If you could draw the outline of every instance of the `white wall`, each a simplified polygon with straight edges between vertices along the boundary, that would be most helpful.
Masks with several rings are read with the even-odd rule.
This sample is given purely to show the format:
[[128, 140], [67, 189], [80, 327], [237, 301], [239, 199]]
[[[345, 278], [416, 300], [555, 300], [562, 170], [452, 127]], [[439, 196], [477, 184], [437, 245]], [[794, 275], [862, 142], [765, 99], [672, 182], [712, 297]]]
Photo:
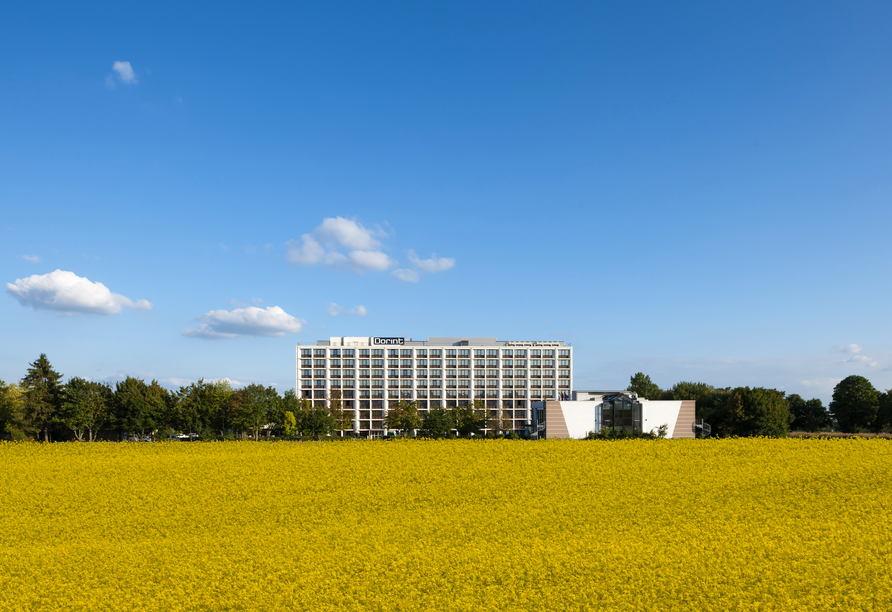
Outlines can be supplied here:
[[[570, 438], [577, 439], [583, 438], [590, 432], [598, 432], [597, 418], [600, 402], [594, 401], [560, 401], [560, 406], [564, 416]], [[642, 404], [642, 428], [644, 432], [652, 431], [656, 433], [659, 425], [667, 424], [667, 438], [674, 438], [674, 430], [681, 406], [682, 401], [658, 401], [640, 400]]]
[[590, 401], [561, 401], [560, 404], [565, 420], [570, 438], [577, 439], [584, 438], [589, 432], [596, 431], [596, 419], [598, 403]]
[[650, 432], [652, 429], [655, 434], [659, 426], [665, 424], [668, 426], [667, 433], [667, 438], [674, 438], [674, 430], [682, 402], [666, 400], [658, 401], [640, 400], [642, 404], [642, 418], [643, 416], [642, 428], [644, 432]]

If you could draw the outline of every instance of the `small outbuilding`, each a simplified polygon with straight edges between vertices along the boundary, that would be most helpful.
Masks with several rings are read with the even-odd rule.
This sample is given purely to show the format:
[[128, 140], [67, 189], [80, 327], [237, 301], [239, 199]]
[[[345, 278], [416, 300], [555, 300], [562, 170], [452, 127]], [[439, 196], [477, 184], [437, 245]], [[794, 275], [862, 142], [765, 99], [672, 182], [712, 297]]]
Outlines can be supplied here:
[[532, 402], [533, 423], [531, 432], [534, 437], [582, 439], [593, 433], [608, 429], [630, 432], [658, 432], [661, 426], [666, 426], [666, 438], [695, 438], [695, 400], [649, 400], [638, 397], [636, 393], [625, 391], [573, 391], [567, 400]]

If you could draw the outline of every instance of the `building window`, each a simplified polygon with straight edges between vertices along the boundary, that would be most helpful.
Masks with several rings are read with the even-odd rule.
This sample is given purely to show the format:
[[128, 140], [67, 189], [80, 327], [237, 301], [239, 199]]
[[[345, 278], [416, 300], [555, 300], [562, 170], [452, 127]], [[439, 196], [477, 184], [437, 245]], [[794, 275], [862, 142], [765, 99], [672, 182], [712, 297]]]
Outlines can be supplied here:
[[301, 357], [303, 357], [307, 358], [312, 357], [312, 350], [310, 349], [301, 349]]
[[340, 366], [340, 359], [332, 359], [330, 365], [330, 367], [337, 368], [341, 367]]
[[312, 366], [312, 360], [310, 359], [302, 359], [301, 362], [301, 367], [308, 367]]
[[440, 370], [434, 369], [436, 370], [431, 370], [430, 373], [431, 378], [442, 378], [442, 370]]
[[456, 355], [456, 350], [454, 349], [446, 349], [446, 357], [450, 357], [454, 358], [458, 355]]
[[438, 359], [431, 359], [430, 362], [431, 367], [442, 367], [442, 360]]
[[502, 352], [502, 357], [513, 357], [513, 350], [511, 349], [503, 349]]
[[373, 358], [377, 357], [378, 358], [383, 358], [384, 356], [384, 349], [372, 349], [371, 353]]
[[458, 356], [461, 357], [470, 357], [470, 349], [459, 349], [458, 352]]
[[515, 354], [514, 357], [526, 357], [526, 350], [515, 350]]
[[401, 359], [400, 362], [400, 367], [404, 367], [411, 368], [413, 364], [411, 359]]
[[330, 357], [340, 357], [340, 350], [338, 349], [331, 349], [330, 352]]
[[426, 357], [427, 355], [427, 350], [425, 349], [416, 349], [416, 357]]
[[568, 349], [561, 349], [563, 350], [559, 350], [559, 357], [564, 358], [569, 358], [570, 356], [570, 350]]
[[417, 362], [417, 367], [423, 368], [427, 367], [427, 360], [425, 359], [418, 359]]
[[372, 359], [371, 361], [372, 367], [377, 368], [383, 368], [384, 366], [384, 360], [382, 359]]
[[325, 349], [314, 349], [314, 357], [325, 357]]
[[441, 349], [432, 349], [428, 352], [430, 352], [430, 357], [441, 357], [442, 353]]

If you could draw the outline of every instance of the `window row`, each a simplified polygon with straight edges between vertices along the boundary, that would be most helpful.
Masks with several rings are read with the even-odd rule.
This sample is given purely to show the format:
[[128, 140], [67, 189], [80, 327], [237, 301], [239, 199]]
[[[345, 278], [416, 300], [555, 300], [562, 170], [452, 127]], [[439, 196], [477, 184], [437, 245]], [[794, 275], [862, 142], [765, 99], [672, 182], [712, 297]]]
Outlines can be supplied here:
[[524, 349], [350, 349], [300, 348], [300, 354], [301, 358], [391, 358], [443, 358], [478, 358], [552, 358], [556, 356], [560, 358], [570, 358], [570, 349], [534, 349], [530, 350]]

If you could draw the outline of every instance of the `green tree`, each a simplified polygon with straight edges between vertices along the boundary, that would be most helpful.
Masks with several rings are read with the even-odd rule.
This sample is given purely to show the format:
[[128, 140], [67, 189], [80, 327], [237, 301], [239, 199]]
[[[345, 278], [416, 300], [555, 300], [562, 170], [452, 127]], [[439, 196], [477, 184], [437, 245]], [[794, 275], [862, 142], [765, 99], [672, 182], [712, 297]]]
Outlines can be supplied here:
[[839, 382], [834, 389], [832, 400], [829, 406], [830, 411], [837, 420], [842, 431], [851, 433], [863, 431], [871, 427], [876, 419], [879, 408], [879, 394], [868, 380], [861, 376], [852, 375]]
[[13, 439], [17, 439], [23, 436], [21, 428], [21, 421], [22, 395], [21, 390], [17, 383], [6, 384], [0, 379], [0, 437], [8, 435]]
[[471, 404], [460, 406], [453, 408], [453, 414], [455, 419], [456, 427], [460, 435], [468, 437], [479, 433], [483, 428], [486, 420], [486, 414], [484, 402], [478, 400]]
[[888, 390], [884, 393], [878, 395], [878, 407], [877, 416], [874, 422], [873, 429], [876, 433], [885, 432], [892, 432], [892, 390]]
[[384, 426], [388, 429], [402, 431], [404, 435], [411, 435], [412, 431], [422, 428], [422, 420], [419, 415], [416, 401], [399, 401], [389, 407], [387, 415], [383, 419]]
[[258, 440], [261, 429], [267, 421], [268, 405], [268, 396], [266, 388], [259, 384], [254, 383], [236, 391], [236, 408], [233, 415], [233, 423], [245, 430], [250, 431], [254, 440]]
[[219, 411], [220, 397], [214, 383], [205, 382], [203, 378], [185, 387], [181, 387], [174, 395], [174, 409], [172, 422], [169, 423], [172, 427], [185, 433], [201, 432], [202, 433], [211, 428], [215, 417]]
[[456, 426], [453, 412], [441, 406], [435, 406], [423, 417], [421, 428], [421, 434], [426, 437], [437, 438], [448, 436]]
[[773, 389], [739, 387], [730, 391], [727, 395], [723, 394], [724, 402], [716, 411], [713, 432], [721, 436], [758, 436], [781, 437], [787, 434], [792, 417], [784, 393]]
[[297, 426], [300, 434], [304, 437], [320, 440], [336, 431], [337, 423], [330, 413], [328, 409], [322, 406], [314, 406], [307, 400], [300, 400], [300, 412], [295, 414], [297, 421]]
[[148, 433], [153, 433], [163, 422], [164, 417], [169, 407], [170, 394], [154, 380], [148, 385], [141, 379], [135, 377], [127, 376], [124, 381], [116, 383], [114, 395], [114, 404], [119, 427], [130, 434], [138, 432], [143, 437]]
[[832, 424], [832, 420], [829, 414], [823, 405], [820, 399], [812, 399], [807, 401], [797, 394], [792, 394], [786, 397], [789, 405], [793, 420], [789, 428], [794, 431], [801, 431], [816, 432], [829, 428]]
[[297, 424], [297, 420], [293, 412], [285, 410], [282, 424], [283, 436], [286, 440], [292, 438], [298, 432]]
[[26, 375], [21, 382], [21, 387], [23, 391], [23, 411], [24, 423], [27, 429], [34, 433], [43, 433], [44, 441], [49, 442], [49, 430], [54, 421], [61, 406], [63, 397], [63, 391], [60, 382], [62, 375], [53, 370], [45, 354], [41, 354], [35, 362], [31, 363]]
[[64, 426], [72, 431], [78, 441], [82, 441], [86, 432], [89, 442], [94, 441], [94, 433], [109, 421], [113, 414], [113, 393], [108, 385], [83, 379], [79, 377], [72, 377], [64, 387], [63, 400], [58, 419]]
[[651, 379], [649, 375], [638, 372], [630, 378], [630, 383], [626, 390], [637, 393], [638, 397], [653, 400], [658, 400], [662, 398], [663, 393], [659, 387]]

